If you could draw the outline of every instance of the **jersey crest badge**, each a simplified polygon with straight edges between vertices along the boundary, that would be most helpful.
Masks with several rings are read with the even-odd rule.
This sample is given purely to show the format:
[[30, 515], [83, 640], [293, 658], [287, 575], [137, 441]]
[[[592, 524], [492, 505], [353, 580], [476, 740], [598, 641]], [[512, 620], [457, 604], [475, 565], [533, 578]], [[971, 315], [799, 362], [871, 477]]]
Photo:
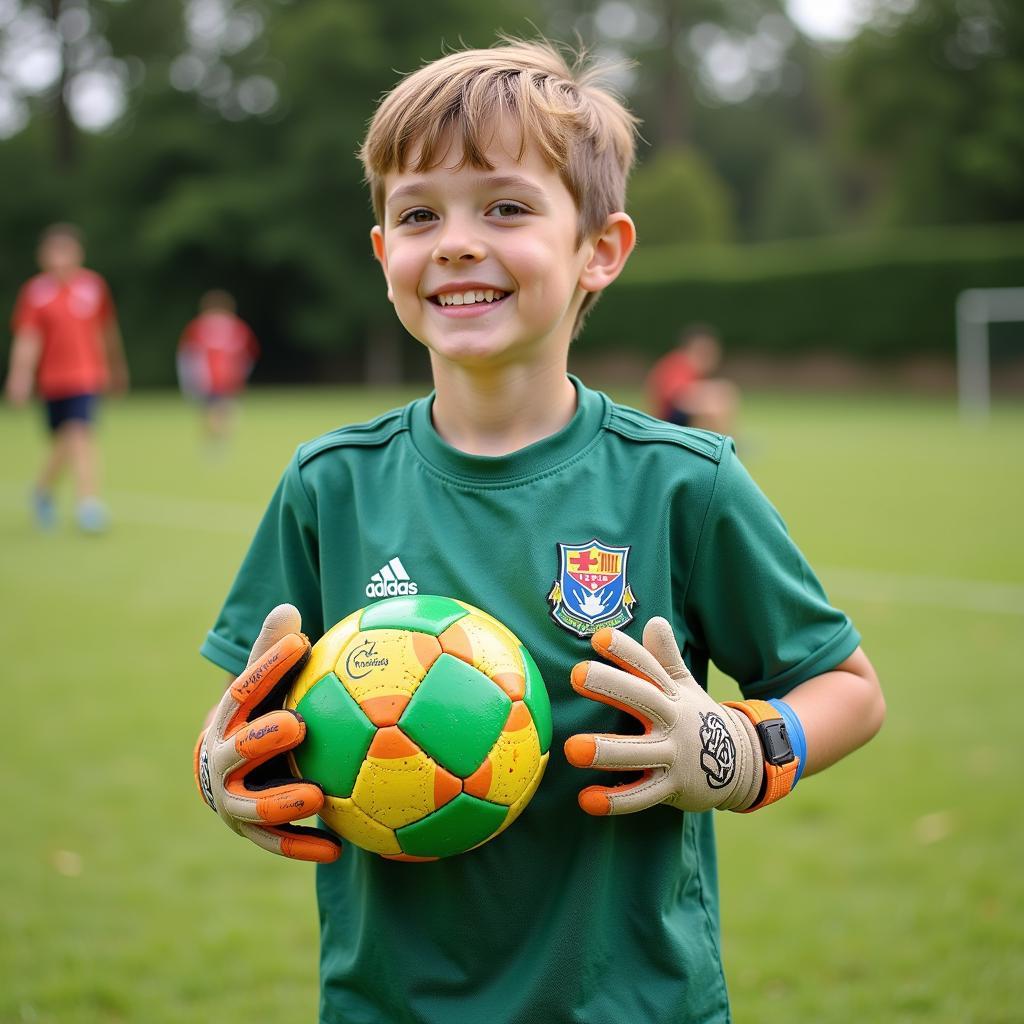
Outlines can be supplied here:
[[551, 615], [560, 626], [581, 637], [588, 637], [604, 627], [620, 627], [633, 620], [632, 606], [637, 602], [627, 581], [627, 563], [631, 546], [617, 547], [607, 545], [595, 538], [582, 544], [558, 543], [559, 571], [547, 600], [551, 603]]

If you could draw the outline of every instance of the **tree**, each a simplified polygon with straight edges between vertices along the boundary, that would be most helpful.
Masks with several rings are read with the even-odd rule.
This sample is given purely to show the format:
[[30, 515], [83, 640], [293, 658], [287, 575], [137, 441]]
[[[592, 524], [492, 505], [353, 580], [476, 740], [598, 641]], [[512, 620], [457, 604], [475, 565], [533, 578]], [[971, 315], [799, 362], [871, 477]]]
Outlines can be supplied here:
[[688, 243], [722, 243], [732, 240], [733, 232], [731, 198], [727, 189], [706, 161], [691, 147], [679, 146], [660, 150], [635, 173], [631, 186], [629, 207], [637, 226], [638, 238], [641, 244]]
[[865, 160], [865, 173], [875, 181], [872, 197], [878, 220], [914, 224], [1024, 219], [1024, 116], [1024, 6], [1015, 0], [919, 0], [903, 15], [885, 17], [883, 13], [849, 46], [838, 67], [837, 82], [848, 113], [848, 145]]
[[766, 172], [758, 199], [755, 228], [758, 237], [764, 239], [779, 239], [816, 236], [833, 233], [840, 224], [840, 203], [834, 174], [820, 149], [804, 145], [792, 145], [777, 150]]

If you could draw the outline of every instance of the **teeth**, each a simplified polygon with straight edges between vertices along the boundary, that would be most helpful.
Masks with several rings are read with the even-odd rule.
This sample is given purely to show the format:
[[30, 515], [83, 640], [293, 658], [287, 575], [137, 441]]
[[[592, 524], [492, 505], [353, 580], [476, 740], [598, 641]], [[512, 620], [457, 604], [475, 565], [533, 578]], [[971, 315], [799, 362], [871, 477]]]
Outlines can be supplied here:
[[443, 293], [436, 296], [438, 303], [443, 306], [453, 305], [457, 306], [485, 302], [490, 303], [505, 297], [506, 293], [500, 290], [487, 288], [468, 291], [461, 293]]

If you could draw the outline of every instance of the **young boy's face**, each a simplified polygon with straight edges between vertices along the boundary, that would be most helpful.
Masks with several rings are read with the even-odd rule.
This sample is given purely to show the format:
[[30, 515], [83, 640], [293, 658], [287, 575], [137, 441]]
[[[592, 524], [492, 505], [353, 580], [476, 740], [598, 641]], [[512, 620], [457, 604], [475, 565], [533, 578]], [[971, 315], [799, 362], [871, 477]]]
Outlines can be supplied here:
[[590, 241], [577, 248], [578, 211], [563, 181], [532, 144], [517, 162], [518, 135], [508, 131], [498, 133], [486, 154], [494, 170], [481, 170], [468, 165], [456, 170], [462, 152], [453, 149], [436, 167], [420, 173], [409, 169], [385, 176], [385, 222], [372, 230], [373, 250], [385, 273], [390, 298], [404, 327], [441, 359], [465, 366], [499, 365], [545, 358], [557, 346], [568, 347], [576, 314], [590, 281], [585, 269], [595, 249]]
[[69, 275], [81, 267], [84, 255], [81, 243], [71, 235], [54, 234], [42, 241], [38, 249], [37, 257], [40, 268], [45, 272], [61, 276]]

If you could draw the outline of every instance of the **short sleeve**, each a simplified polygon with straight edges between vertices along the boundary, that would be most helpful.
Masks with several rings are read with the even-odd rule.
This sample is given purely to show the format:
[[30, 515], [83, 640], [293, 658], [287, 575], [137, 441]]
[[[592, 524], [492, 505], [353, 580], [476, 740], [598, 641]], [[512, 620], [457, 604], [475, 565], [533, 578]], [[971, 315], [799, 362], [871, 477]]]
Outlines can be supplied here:
[[303, 632], [315, 637], [321, 636], [323, 629], [316, 514], [314, 506], [303, 485], [297, 455], [287, 467], [264, 515], [218, 617], [200, 650], [202, 655], [231, 673], [238, 674], [246, 665], [249, 653], [267, 613], [276, 605], [287, 602], [296, 606], [302, 617]]
[[178, 341], [178, 351], [182, 352], [190, 349], [196, 347], [196, 322], [193, 318], [184, 327]]
[[100, 291], [100, 305], [97, 318], [99, 323], [104, 325], [115, 319], [116, 313], [113, 298], [107, 283], [103, 278], [97, 275]]
[[40, 313], [42, 308], [39, 302], [35, 300], [35, 294], [38, 290], [33, 280], [23, 285], [18, 294], [12, 315], [11, 324], [12, 332], [16, 335], [20, 332], [27, 330], [41, 330]]
[[846, 614], [832, 606], [814, 572], [790, 536], [781, 517], [736, 458], [731, 443], [724, 450], [698, 546], [684, 604], [687, 620], [696, 626], [694, 641], [703, 646], [716, 666], [736, 680], [746, 698], [780, 697], [803, 681], [837, 666], [855, 650], [861, 639]]
[[243, 324], [245, 330], [246, 348], [250, 363], [254, 363], [259, 359], [260, 353], [260, 347], [257, 339], [253, 331], [247, 324]]

